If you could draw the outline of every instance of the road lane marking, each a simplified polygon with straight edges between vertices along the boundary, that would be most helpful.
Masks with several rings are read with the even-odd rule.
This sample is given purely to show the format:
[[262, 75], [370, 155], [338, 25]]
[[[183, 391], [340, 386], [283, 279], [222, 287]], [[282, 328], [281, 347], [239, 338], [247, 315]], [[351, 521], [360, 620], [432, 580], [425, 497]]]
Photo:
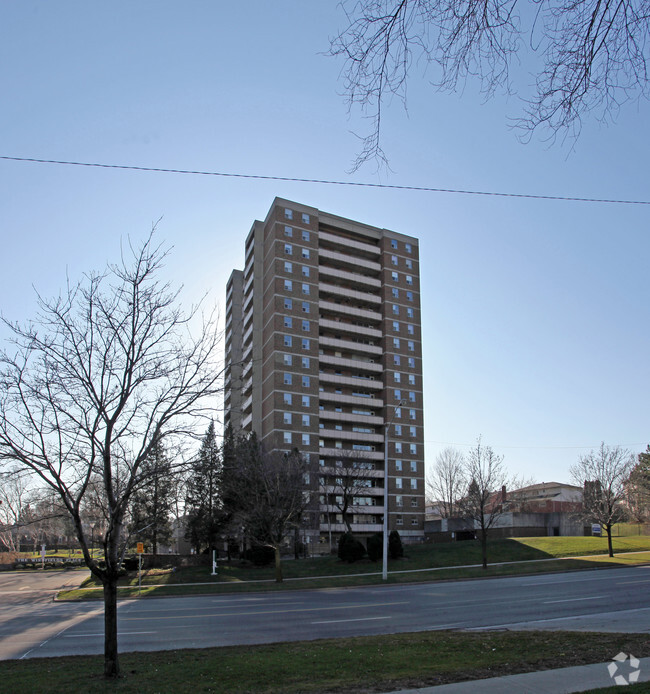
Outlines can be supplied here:
[[[72, 634], [68, 634], [64, 635], [64, 638], [76, 638], [99, 637], [103, 637], [106, 635], [102, 632], [103, 633], [92, 633]], [[155, 634], [155, 631], [131, 631], [127, 632], [118, 632], [118, 637], [129, 635]]]
[[[305, 612], [312, 612], [370, 608], [383, 607], [408, 604], [411, 601], [401, 601], [397, 602], [389, 602], [345, 605], [345, 604], [328, 607], [319, 607], [288, 609], [275, 609], [251, 611], [235, 612], [228, 613], [222, 612], [218, 612], [211, 614], [203, 613], [199, 616], [202, 618], [215, 617], [227, 617], [257, 615], [274, 614], [281, 614]], [[183, 615], [163, 617], [145, 615], [141, 617], [123, 617], [122, 621], [128, 621], [186, 619], [191, 615]]]
[[643, 579], [645, 580], [630, 581], [622, 582], [618, 582], [617, 585], [626, 585], [633, 584], [646, 583], [650, 582], [650, 579]]
[[542, 603], [545, 604], [563, 603], [567, 602], [580, 601], [600, 599], [607, 597], [607, 596], [602, 595], [600, 596], [596, 596], [576, 598], [559, 600], [545, 601]]
[[319, 624], [330, 624], [337, 623], [356, 622], [363, 621], [380, 620], [391, 619], [391, 616], [380, 616], [376, 617], [370, 617], [360, 618], [346, 619], [334, 620], [314, 621], [310, 623], [314, 625]]

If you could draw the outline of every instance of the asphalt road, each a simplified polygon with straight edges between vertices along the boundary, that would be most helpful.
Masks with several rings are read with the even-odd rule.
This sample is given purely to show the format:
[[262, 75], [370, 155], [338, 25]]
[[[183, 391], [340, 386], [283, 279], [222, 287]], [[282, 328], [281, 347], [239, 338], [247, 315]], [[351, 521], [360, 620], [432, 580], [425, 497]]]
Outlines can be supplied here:
[[[205, 647], [437, 629], [533, 628], [608, 631], [650, 632], [650, 567], [454, 582], [231, 595], [129, 600], [119, 602], [119, 642], [121, 652]], [[0, 575], [0, 659], [101, 653], [103, 649], [103, 609], [99, 603], [52, 603], [52, 590], [57, 581], [54, 573]], [[79, 581], [78, 575], [61, 573], [58, 582]]]

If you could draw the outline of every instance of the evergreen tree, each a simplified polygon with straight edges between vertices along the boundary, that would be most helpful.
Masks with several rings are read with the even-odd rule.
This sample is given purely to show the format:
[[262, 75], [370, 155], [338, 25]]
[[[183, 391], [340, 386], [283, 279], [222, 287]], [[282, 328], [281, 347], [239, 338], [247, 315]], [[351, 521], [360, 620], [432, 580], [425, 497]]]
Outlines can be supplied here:
[[221, 499], [222, 475], [222, 462], [217, 443], [214, 422], [211, 422], [202, 441], [197, 458], [193, 464], [187, 483], [187, 490], [185, 503], [187, 523], [186, 537], [197, 553], [208, 550], [216, 545], [218, 535], [224, 520], [223, 505]]
[[141, 483], [133, 496], [129, 529], [138, 541], [150, 544], [152, 554], [156, 555], [160, 544], [168, 543], [172, 536], [172, 531], [170, 519], [173, 502], [173, 491], [171, 463], [165, 451], [163, 443], [159, 440], [153, 446], [150, 454], [143, 462], [141, 470]]

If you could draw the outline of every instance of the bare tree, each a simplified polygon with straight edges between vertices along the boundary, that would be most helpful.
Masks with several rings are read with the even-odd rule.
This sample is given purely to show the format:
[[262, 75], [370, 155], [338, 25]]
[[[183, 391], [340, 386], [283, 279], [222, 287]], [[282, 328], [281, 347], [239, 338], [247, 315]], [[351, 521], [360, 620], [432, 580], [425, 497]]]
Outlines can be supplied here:
[[32, 490], [28, 480], [28, 476], [23, 470], [14, 468], [0, 472], [0, 543], [7, 551], [19, 551], [19, 534], [24, 527], [32, 522], [31, 503]]
[[632, 470], [629, 478], [625, 485], [626, 489], [626, 504], [629, 514], [635, 521], [640, 523], [647, 521], [650, 517], [650, 446], [648, 446], [646, 451], [638, 454], [638, 461]]
[[609, 557], [614, 557], [611, 532], [613, 524], [623, 521], [626, 515], [623, 503], [626, 495], [626, 485], [634, 465], [634, 457], [629, 451], [618, 446], [610, 447], [602, 443], [599, 449], [581, 457], [578, 462], [569, 469], [573, 482], [584, 487], [582, 516], [587, 522], [600, 524], [605, 527], [607, 533]]
[[383, 497], [374, 496], [369, 490], [373, 489], [377, 483], [383, 484], [383, 480], [374, 469], [374, 463], [365, 456], [363, 451], [350, 451], [340, 450], [341, 459], [334, 461], [329, 461], [329, 466], [320, 467], [319, 487], [323, 500], [323, 504], [327, 507], [335, 507], [340, 514], [348, 532], [352, 534], [352, 516], [355, 510], [363, 503], [371, 504], [378, 499], [383, 505]]
[[496, 455], [490, 446], [483, 445], [479, 436], [475, 447], [470, 450], [464, 459], [463, 472], [465, 491], [459, 502], [459, 508], [462, 516], [471, 521], [474, 528], [478, 529], [481, 544], [483, 569], [487, 569], [487, 543], [489, 531], [494, 527], [506, 508], [505, 491], [509, 483], [507, 471], [503, 463], [503, 456]]
[[[35, 321], [25, 326], [5, 321], [13, 336], [11, 347], [0, 355], [0, 462], [27, 469], [57, 493], [71, 518], [87, 565], [103, 586], [105, 625], [104, 673], [107, 678], [119, 675], [117, 636], [117, 579], [128, 541], [124, 520], [133, 492], [141, 483], [143, 465], [156, 444], [192, 436], [197, 422], [220, 387], [220, 372], [215, 361], [219, 338], [212, 320], [203, 320], [197, 337], [192, 337], [191, 326], [201, 321], [196, 309], [185, 315], [178, 306], [178, 293], [157, 279], [167, 252], [153, 243], [153, 232], [140, 247], [129, 246], [119, 264], [109, 265], [103, 273], [89, 274], [54, 301], [39, 297], [39, 311]], [[101, 512], [103, 527], [101, 564], [89, 553], [91, 529], [82, 517], [84, 506], [90, 504]]]
[[274, 549], [276, 581], [282, 583], [281, 547], [295, 528], [299, 527], [307, 510], [313, 507], [314, 497], [308, 490], [311, 483], [311, 466], [296, 448], [289, 452], [278, 451], [268, 452], [263, 449], [254, 434], [244, 439], [239, 439], [235, 453], [224, 456], [224, 502], [227, 509], [232, 509], [237, 523], [244, 526], [247, 536], [257, 544]]
[[433, 86], [439, 90], [453, 92], [469, 78], [476, 78], [488, 98], [500, 89], [511, 93], [510, 66], [526, 44], [543, 59], [543, 66], [537, 76], [534, 94], [524, 98], [524, 114], [516, 123], [528, 135], [542, 125], [552, 134], [578, 134], [582, 115], [594, 110], [603, 121], [617, 111], [622, 103], [634, 97], [648, 95], [648, 37], [650, 30], [650, 15], [643, 1], [625, 0], [615, 3], [592, 0], [585, 2], [536, 0], [523, 7], [514, 0], [342, 0], [347, 17], [347, 27], [331, 41], [330, 54], [344, 58], [343, 79], [349, 106], [359, 105], [372, 121], [371, 133], [362, 138], [363, 146], [354, 166], [355, 170], [368, 159], [386, 160], [380, 145], [382, 106], [391, 96], [398, 96], [405, 104], [408, 72], [423, 64], [434, 69]]
[[447, 446], [437, 457], [434, 466], [430, 471], [427, 477], [426, 484], [427, 492], [430, 502], [437, 504], [440, 510], [440, 515], [444, 518], [449, 518], [457, 513], [458, 503], [463, 491], [464, 473], [464, 462], [463, 455], [456, 449]]

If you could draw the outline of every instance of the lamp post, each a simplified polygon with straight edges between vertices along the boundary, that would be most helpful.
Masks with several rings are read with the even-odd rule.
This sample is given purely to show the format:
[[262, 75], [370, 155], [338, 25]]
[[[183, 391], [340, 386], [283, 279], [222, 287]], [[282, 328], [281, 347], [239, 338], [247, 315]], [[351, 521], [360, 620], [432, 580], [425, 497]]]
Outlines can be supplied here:
[[383, 529], [382, 567], [382, 580], [386, 581], [388, 576], [388, 517], [389, 513], [388, 508], [388, 484], [389, 480], [388, 467], [388, 437], [390, 425], [391, 425], [398, 409], [403, 406], [404, 402], [402, 399], [394, 408], [393, 415], [389, 421], [385, 423], [384, 428], [384, 506]]

